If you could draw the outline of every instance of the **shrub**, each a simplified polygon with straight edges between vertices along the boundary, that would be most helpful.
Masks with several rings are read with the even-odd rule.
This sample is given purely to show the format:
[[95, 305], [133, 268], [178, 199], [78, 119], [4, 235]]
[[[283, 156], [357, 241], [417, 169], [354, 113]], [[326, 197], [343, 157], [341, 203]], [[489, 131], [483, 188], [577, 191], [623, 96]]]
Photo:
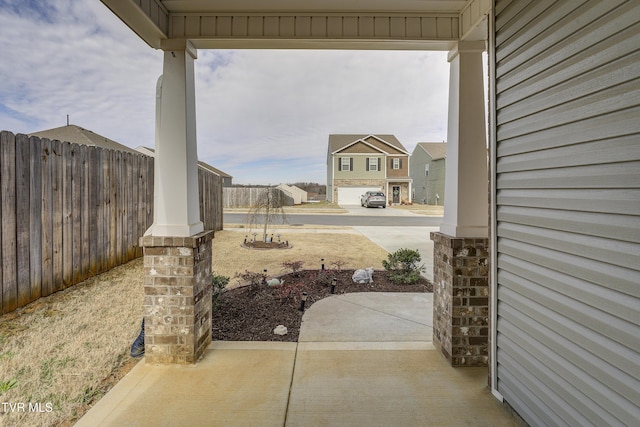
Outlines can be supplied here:
[[304, 261], [286, 261], [281, 264], [284, 268], [286, 268], [290, 269], [293, 275], [297, 276], [299, 272], [302, 268], [304, 264]]
[[332, 261], [331, 264], [337, 271], [341, 271], [341, 269], [346, 263], [345, 261], [341, 260], [335, 260], [337, 261]]
[[307, 286], [303, 283], [298, 283], [295, 282], [291, 283], [285, 283], [280, 287], [274, 289], [274, 296], [282, 302], [287, 299], [296, 299], [296, 296], [299, 300], [302, 296], [302, 294], [305, 290]]
[[421, 258], [419, 251], [415, 250], [407, 249], [402, 248], [388, 255], [387, 260], [382, 261], [385, 270], [389, 272], [389, 279], [396, 284], [411, 284], [417, 282], [420, 276], [420, 272], [425, 270], [424, 264], [420, 264]]
[[255, 291], [260, 285], [266, 285], [266, 277], [267, 279], [266, 271], [261, 273], [253, 272], [246, 270], [243, 274], [237, 273], [235, 277], [241, 279], [241, 280], [249, 283], [249, 288], [251, 292]]
[[212, 277], [212, 307], [214, 310], [217, 305], [219, 296], [220, 296], [229, 282], [230, 278], [222, 275], [218, 275], [214, 273]]

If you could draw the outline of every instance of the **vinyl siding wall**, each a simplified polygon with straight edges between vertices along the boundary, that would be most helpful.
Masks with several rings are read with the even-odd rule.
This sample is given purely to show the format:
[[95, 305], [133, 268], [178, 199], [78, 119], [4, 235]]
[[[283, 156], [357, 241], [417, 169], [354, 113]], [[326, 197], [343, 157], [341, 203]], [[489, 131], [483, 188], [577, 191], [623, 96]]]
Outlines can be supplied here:
[[[385, 155], [357, 155], [351, 154], [349, 155], [334, 155], [334, 179], [385, 179]], [[347, 171], [343, 170], [339, 170], [340, 157], [348, 157], [352, 158], [353, 170]], [[367, 171], [367, 159], [368, 157], [378, 158], [378, 171]]]
[[548, 1], [500, 0], [495, 2], [495, 84], [496, 102], [495, 227], [497, 238], [495, 273], [497, 292], [497, 390], [530, 425], [637, 425], [640, 413], [640, 1]]

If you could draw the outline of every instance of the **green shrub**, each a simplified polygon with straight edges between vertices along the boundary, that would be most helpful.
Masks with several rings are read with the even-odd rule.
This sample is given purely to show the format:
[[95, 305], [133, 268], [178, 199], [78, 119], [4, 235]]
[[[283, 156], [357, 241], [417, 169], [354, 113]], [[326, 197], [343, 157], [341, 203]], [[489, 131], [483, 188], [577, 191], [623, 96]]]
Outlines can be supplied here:
[[217, 305], [219, 296], [220, 296], [229, 282], [230, 278], [222, 275], [218, 275], [214, 273], [212, 277], [212, 308], [215, 308]]
[[397, 284], [411, 284], [417, 282], [420, 277], [420, 272], [425, 270], [424, 264], [420, 264], [421, 258], [419, 251], [415, 250], [401, 248], [394, 253], [388, 254], [387, 260], [383, 260], [382, 263], [386, 271], [388, 271], [390, 280]]

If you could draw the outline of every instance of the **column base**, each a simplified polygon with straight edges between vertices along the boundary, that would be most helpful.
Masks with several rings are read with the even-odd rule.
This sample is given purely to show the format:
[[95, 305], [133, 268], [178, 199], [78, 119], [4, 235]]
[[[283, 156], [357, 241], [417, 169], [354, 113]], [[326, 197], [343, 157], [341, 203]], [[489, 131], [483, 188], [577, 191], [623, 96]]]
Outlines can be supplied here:
[[145, 359], [147, 363], [180, 364], [194, 364], [202, 355], [211, 341], [212, 290], [211, 286], [212, 274], [212, 247], [213, 231], [206, 231], [189, 237], [169, 237], [145, 236], [140, 239], [140, 244], [144, 249], [144, 274], [145, 296], [144, 306], [145, 320]]
[[429, 235], [434, 242], [433, 321], [433, 345], [438, 348], [454, 367], [469, 367], [488, 366], [489, 310], [489, 288], [488, 284], [489, 262], [489, 238], [472, 238], [452, 237], [439, 232], [433, 232]]

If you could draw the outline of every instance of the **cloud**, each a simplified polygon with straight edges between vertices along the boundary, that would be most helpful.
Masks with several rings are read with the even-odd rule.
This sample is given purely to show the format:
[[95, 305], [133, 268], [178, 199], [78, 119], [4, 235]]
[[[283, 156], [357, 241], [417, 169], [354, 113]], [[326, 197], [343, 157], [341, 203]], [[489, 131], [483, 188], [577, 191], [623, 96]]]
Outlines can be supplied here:
[[[234, 183], [271, 183], [301, 181], [325, 182], [327, 141], [330, 133], [394, 133], [409, 151], [420, 141], [440, 141], [446, 138], [448, 86], [448, 66], [445, 52], [388, 51], [202, 50], [196, 62], [196, 91], [199, 158], [234, 176]], [[72, 122], [132, 147], [154, 144], [156, 80], [162, 72], [162, 52], [151, 49], [99, 2], [88, 0], [0, 0], [0, 48], [4, 54], [0, 66], [0, 128], [25, 133], [64, 125], [68, 113]]]
[[[290, 51], [242, 51], [228, 52], [202, 51], [197, 62], [197, 91], [198, 137], [201, 144], [200, 155], [215, 163], [226, 165], [230, 173], [240, 179], [251, 171], [241, 169], [248, 159], [283, 159], [282, 166], [287, 169], [286, 159], [305, 159], [309, 168], [299, 170], [300, 176], [291, 179], [324, 181], [328, 135], [334, 133], [394, 133], [411, 151], [417, 142], [445, 140], [446, 134], [448, 87], [448, 65], [443, 52]], [[251, 176], [251, 182], [257, 182], [260, 176]], [[304, 178], [312, 169], [315, 176]]]

